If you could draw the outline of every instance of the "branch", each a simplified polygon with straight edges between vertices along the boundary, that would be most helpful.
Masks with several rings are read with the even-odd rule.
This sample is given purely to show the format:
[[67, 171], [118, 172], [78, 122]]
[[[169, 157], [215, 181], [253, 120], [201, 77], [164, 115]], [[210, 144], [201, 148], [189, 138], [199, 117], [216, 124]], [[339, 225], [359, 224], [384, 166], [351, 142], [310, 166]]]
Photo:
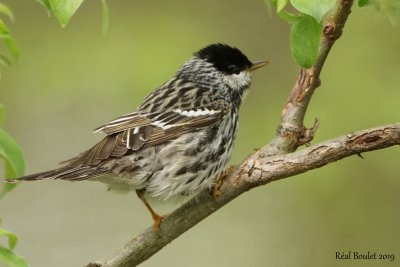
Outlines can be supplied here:
[[266, 149], [270, 155], [283, 154], [295, 151], [298, 147], [311, 141], [318, 126], [318, 120], [316, 120], [314, 126], [310, 129], [306, 129], [303, 124], [304, 119], [307, 108], [313, 94], [317, 87], [321, 85], [320, 76], [321, 72], [326, 59], [334, 43], [342, 34], [345, 23], [351, 11], [353, 0], [340, 0], [334, 15], [323, 24], [323, 34], [320, 42], [320, 46], [316, 62], [310, 69], [301, 69], [283, 110], [281, 116], [281, 122], [277, 130], [277, 135], [268, 145]]
[[161, 232], [158, 233], [149, 228], [130, 241], [123, 247], [105, 260], [97, 263], [89, 263], [86, 267], [127, 267], [135, 266], [147, 259], [163, 247], [206, 217], [230, 201], [249, 189], [316, 168], [355, 154], [400, 144], [400, 124], [395, 124], [367, 130], [340, 137], [308, 148], [296, 153], [286, 154], [295, 151], [298, 147], [311, 141], [318, 126], [318, 120], [310, 130], [304, 127], [303, 122], [307, 108], [313, 93], [320, 84], [320, 73], [331, 48], [336, 40], [341, 36], [344, 25], [351, 11], [353, 0], [340, 0], [334, 15], [325, 22], [316, 63], [309, 69], [301, 69], [296, 81], [281, 115], [281, 122], [278, 127], [277, 136], [265, 147], [252, 155], [238, 168], [226, 178], [220, 190], [220, 196], [216, 199], [210, 195], [209, 191], [205, 190], [164, 219], [161, 225]]
[[299, 174], [331, 163], [347, 157], [400, 144], [400, 123], [382, 126], [352, 133], [314, 145], [297, 152], [269, 157], [261, 150], [251, 156], [233, 173], [226, 178], [220, 190], [221, 194], [216, 200], [207, 189], [162, 220], [161, 232], [156, 232], [150, 227], [130, 241], [123, 247], [103, 261], [88, 264], [87, 267], [129, 267], [136, 266], [148, 258], [199, 222], [244, 192], [267, 183]]

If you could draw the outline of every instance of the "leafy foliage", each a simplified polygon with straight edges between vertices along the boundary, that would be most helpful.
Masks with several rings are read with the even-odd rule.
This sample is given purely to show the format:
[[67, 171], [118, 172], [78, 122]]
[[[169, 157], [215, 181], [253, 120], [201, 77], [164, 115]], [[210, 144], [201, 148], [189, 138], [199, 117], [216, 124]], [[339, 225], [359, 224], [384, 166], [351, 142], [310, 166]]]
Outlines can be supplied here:
[[8, 28], [4, 22], [0, 19], [0, 39], [1, 37], [4, 41], [7, 47], [16, 60], [18, 58], [20, 54], [19, 50], [14, 39], [11, 37], [10, 32]]
[[[13, 178], [21, 176], [24, 174], [25, 168], [24, 160], [22, 152], [19, 146], [15, 140], [5, 131], [0, 127], [0, 158], [4, 159], [5, 175], [8, 178]], [[4, 184], [0, 192], [0, 199], [8, 192], [15, 188], [16, 184]], [[0, 124], [4, 119], [4, 107], [0, 103]]]
[[[21, 176], [24, 174], [25, 167], [22, 152], [19, 146], [11, 136], [2, 129], [0, 127], [0, 156], [4, 161], [6, 176], [8, 178], [13, 178]], [[0, 198], [7, 192], [11, 191], [15, 186], [15, 184], [5, 184], [0, 194]]]
[[[24, 174], [24, 162], [21, 150], [12, 137], [7, 134], [4, 130], [0, 128], [0, 156], [4, 161], [5, 172], [6, 177], [16, 177]], [[8, 248], [0, 244], [0, 263], [3, 263], [10, 267], [28, 267], [27, 263], [24, 259], [13, 252], [13, 250], [17, 243], [17, 239], [16, 235], [0, 227], [0, 237], [4, 237], [8, 238]], [[8, 50], [14, 59], [18, 60], [20, 53], [19, 49], [14, 38], [12, 37], [9, 29], [2, 19], [0, 19], [0, 37], [4, 42]], [[14, 22], [14, 15], [10, 8], [3, 3], [0, 3], [0, 14], [7, 17], [10, 21]], [[0, 192], [0, 199], [7, 192], [11, 191], [16, 185], [12, 184], [8, 184], [3, 186]], [[11, 63], [7, 57], [1, 54], [0, 55], [0, 64], [6, 67], [10, 67]], [[4, 119], [4, 106], [0, 104], [0, 125]]]
[[279, 13], [284, 9], [287, 4], [289, 0], [272, 0], [273, 5], [277, 7], [276, 8], [277, 13]]
[[18, 255], [13, 252], [18, 240], [16, 235], [2, 228], [0, 228], [0, 238], [6, 237], [8, 240], [8, 247], [6, 247], [2, 245], [0, 245], [0, 263], [3, 263], [10, 267], [28, 267], [28, 265], [25, 259]]
[[359, 7], [363, 7], [369, 5], [370, 4], [370, 0], [358, 0], [358, 5]]
[[16, 254], [10, 249], [7, 248], [3, 246], [0, 246], [0, 261], [10, 267], [28, 267], [28, 264], [24, 258]]
[[301, 67], [310, 68], [315, 62], [317, 57], [322, 30], [322, 21], [328, 12], [333, 9], [337, 1], [335, 0], [322, 0], [318, 1], [300, 0], [290, 0], [290, 4], [299, 12], [297, 14], [293, 14], [285, 9], [289, 3], [289, 0], [272, 0], [272, 4], [275, 6], [277, 14], [291, 25], [290, 42], [291, 51], [295, 60]]
[[[291, 25], [290, 38], [290, 45], [292, 54], [297, 64], [304, 68], [308, 68], [312, 67], [316, 60], [319, 48], [318, 44], [322, 33], [322, 24], [323, 20], [335, 6], [338, 0], [320, 0], [316, 1], [306, 0], [271, 0], [272, 4], [275, 8], [277, 15], [279, 16]], [[386, 14], [392, 24], [397, 24], [400, 16], [400, 0], [358, 0], [358, 6], [361, 7], [374, 6], [377, 10]], [[298, 13], [293, 13], [287, 10], [289, 3]], [[269, 4], [269, 0], [264, 1]]]
[[80, 6], [82, 4], [83, 0], [48, 0], [50, 7], [50, 9], [54, 15], [58, 20], [60, 23], [63, 28], [67, 25], [71, 18]]
[[41, 4], [46, 8], [50, 10], [50, 4], [49, 0], [35, 0]]
[[317, 22], [314, 17], [304, 14], [292, 25], [290, 35], [291, 51], [297, 63], [303, 67], [308, 68], [312, 67], [312, 66], [316, 60], [318, 52], [321, 31], [322, 29], [322, 24]]
[[0, 3], [0, 14], [7, 16], [13, 23], [14, 21], [14, 17], [13, 13], [9, 7], [3, 3]]
[[[20, 55], [20, 51], [18, 47], [14, 38], [12, 37], [9, 29], [2, 19], [0, 17], [0, 39], [4, 39], [3, 40], [8, 50], [12, 56], [17, 61]], [[6, 5], [5, 4], [0, 2], [0, 15], [1, 15], [8, 17], [13, 23], [14, 21], [14, 15], [10, 8]], [[0, 64], [8, 68], [11, 64], [7, 57], [1, 54], [0, 55]]]
[[335, 0], [320, 0], [316, 1], [302, 0], [290, 0], [291, 4], [299, 11], [305, 14], [309, 15], [314, 18], [317, 22], [321, 22], [324, 16], [331, 10], [332, 10], [335, 5], [337, 1]]
[[[48, 11], [54, 15], [63, 28], [67, 25], [72, 17], [81, 5], [84, 0], [35, 0], [44, 6]], [[103, 33], [106, 33], [108, 31], [109, 23], [109, 9], [107, 4], [107, 0], [101, 0], [102, 5], [103, 23]]]

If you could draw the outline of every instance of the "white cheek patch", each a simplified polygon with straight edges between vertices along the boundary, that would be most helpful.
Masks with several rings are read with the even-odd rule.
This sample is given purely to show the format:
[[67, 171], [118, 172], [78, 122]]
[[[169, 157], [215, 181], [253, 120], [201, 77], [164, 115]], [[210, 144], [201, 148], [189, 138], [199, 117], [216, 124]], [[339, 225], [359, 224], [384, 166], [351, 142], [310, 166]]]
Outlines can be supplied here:
[[223, 77], [223, 81], [230, 87], [235, 90], [238, 90], [249, 85], [251, 80], [250, 73], [247, 71], [243, 71], [238, 74], [227, 75]]

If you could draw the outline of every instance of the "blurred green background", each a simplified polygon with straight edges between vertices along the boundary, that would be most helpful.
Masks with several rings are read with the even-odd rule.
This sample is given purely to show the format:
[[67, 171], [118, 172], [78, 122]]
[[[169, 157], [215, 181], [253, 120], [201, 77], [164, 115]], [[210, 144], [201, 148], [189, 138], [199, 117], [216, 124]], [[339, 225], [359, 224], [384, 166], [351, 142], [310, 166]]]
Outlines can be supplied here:
[[[210, 43], [223, 42], [239, 47], [250, 59], [269, 59], [270, 65], [255, 74], [251, 91], [241, 111], [240, 127], [232, 162], [237, 164], [255, 149], [264, 146], [274, 135], [281, 111], [299, 69], [291, 57], [289, 46], [289, 26], [275, 16], [270, 16], [263, 1], [200, 0], [196, 1], [159, 0], [110, 1], [111, 21], [109, 32], [103, 37], [101, 30], [101, 1], [85, 1], [64, 30], [36, 1], [4, 1], [15, 11], [16, 21], [10, 27], [23, 52], [19, 64], [2, 73], [0, 99], [6, 108], [6, 129], [20, 144], [25, 154], [28, 174], [54, 168], [58, 162], [71, 157], [94, 144], [100, 137], [90, 131], [109, 119], [133, 111], [150, 91], [171, 77], [192, 52]], [[355, 156], [316, 170], [248, 192], [202, 222], [147, 261], [141, 266], [398, 266], [400, 261], [400, 150], [399, 146], [365, 154], [363, 160]], [[32, 267], [59, 267], [82, 266], [90, 261], [106, 256], [152, 223], [148, 213], [134, 194], [120, 195], [109, 193], [101, 183], [81, 182], [44, 181], [22, 184], [0, 202], [0, 216], [3, 221], [2, 226], [18, 234], [20, 241], [16, 252], [26, 257]], [[322, 121], [313, 144], [355, 130], [400, 121], [400, 29], [379, 16], [375, 10], [354, 8], [344, 32], [343, 38], [334, 46], [322, 74], [322, 86], [316, 91], [307, 114], [306, 123], [310, 126], [316, 116]], [[379, 261], [335, 260], [335, 252], [359, 251], [360, 252], [395, 253], [395, 262]]]

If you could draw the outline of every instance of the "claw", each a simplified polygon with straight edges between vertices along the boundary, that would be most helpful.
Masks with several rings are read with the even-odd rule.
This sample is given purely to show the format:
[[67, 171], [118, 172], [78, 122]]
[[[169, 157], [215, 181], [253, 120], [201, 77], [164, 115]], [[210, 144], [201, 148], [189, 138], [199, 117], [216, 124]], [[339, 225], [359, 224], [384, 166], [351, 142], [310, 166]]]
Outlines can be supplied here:
[[151, 215], [153, 216], [152, 217], [154, 221], [153, 226], [153, 230], [158, 231], [160, 231], [160, 225], [164, 217], [165, 216], [161, 216], [155, 213]]
[[221, 194], [221, 192], [220, 190], [222, 186], [224, 178], [230, 174], [235, 170], [235, 166], [230, 166], [225, 170], [221, 172], [218, 176], [215, 181], [215, 184], [212, 190], [212, 194], [215, 200], [217, 200]]

